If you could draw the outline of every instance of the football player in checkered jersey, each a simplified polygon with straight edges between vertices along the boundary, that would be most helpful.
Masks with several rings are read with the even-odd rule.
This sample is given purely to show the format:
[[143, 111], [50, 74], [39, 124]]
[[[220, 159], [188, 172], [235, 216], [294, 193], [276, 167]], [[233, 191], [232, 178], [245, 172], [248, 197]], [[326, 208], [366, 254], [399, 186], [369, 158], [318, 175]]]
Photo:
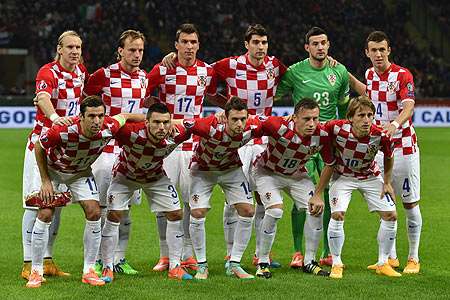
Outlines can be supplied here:
[[[305, 36], [305, 50], [309, 53], [309, 57], [289, 67], [280, 80], [277, 90], [276, 99], [291, 91], [294, 104], [301, 99], [306, 98], [312, 98], [319, 104], [320, 110], [320, 114], [319, 119], [321, 122], [336, 119], [338, 113], [340, 119], [344, 119], [349, 97], [349, 78], [348, 73], [344, 66], [340, 65], [333, 67], [329, 64], [328, 51], [330, 44], [327, 34], [324, 30], [318, 27], [312, 27]], [[293, 268], [301, 267], [303, 263], [303, 257], [301, 253], [302, 247], [302, 240], [305, 217], [305, 213], [298, 211], [294, 204], [291, 213], [295, 253], [292, 259], [290, 266]], [[325, 201], [325, 208], [323, 216], [323, 224], [324, 228], [322, 253], [319, 262], [320, 265], [327, 265], [331, 266], [331, 258], [326, 235], [328, 223], [330, 216], [330, 209], [328, 205], [328, 187], [324, 193]], [[311, 179], [316, 183], [315, 175], [316, 169], [319, 175], [324, 165], [320, 155], [317, 154], [310, 159], [306, 166], [309, 172]]]
[[[248, 52], [239, 56], [225, 58], [212, 64], [219, 80], [225, 81], [227, 85], [227, 98], [238, 96], [247, 103], [250, 115], [270, 116], [272, 112], [272, 108], [278, 82], [280, 78], [287, 69], [282, 62], [273, 56], [267, 56], [268, 46], [268, 32], [261, 24], [255, 24], [248, 27], [244, 35], [244, 45]], [[244, 146], [239, 149], [245, 176], [249, 179], [250, 166], [255, 158], [266, 148], [267, 142], [267, 137], [263, 137], [254, 139]], [[227, 245], [227, 267], [233, 244], [234, 231], [237, 223], [237, 213], [234, 207], [225, 202], [224, 204], [223, 221], [225, 238]], [[256, 266], [258, 262], [259, 242], [260, 238], [259, 231], [260, 225], [264, 216], [264, 208], [261, 202], [258, 194], [255, 194], [256, 203], [255, 216], [255, 224], [256, 248], [253, 262]], [[177, 55], [173, 52], [163, 59], [163, 63], [168, 66], [174, 66], [173, 61]], [[279, 263], [271, 259], [271, 267], [282, 267]]]
[[[124, 112], [129, 113], [142, 113], [143, 104], [147, 91], [147, 73], [139, 68], [143, 55], [145, 41], [145, 37], [141, 32], [133, 30], [126, 30], [120, 36], [118, 43], [117, 58], [119, 62], [98, 70], [92, 74], [83, 91], [84, 96], [100, 94], [106, 105], [106, 115], [111, 116]], [[106, 217], [107, 203], [106, 199], [107, 195], [107, 190], [111, 180], [111, 172], [113, 164], [119, 152], [119, 148], [116, 140], [112, 139], [99, 158], [92, 166], [93, 173], [96, 179], [100, 192], [100, 203], [103, 227]], [[125, 274], [136, 274], [139, 272], [132, 268], [126, 260], [125, 254], [129, 238], [131, 225], [130, 210], [126, 210], [124, 213], [120, 222], [119, 233], [119, 240], [114, 259], [114, 271]], [[138, 189], [129, 204], [132, 205], [140, 204], [141, 200], [141, 193]], [[99, 275], [102, 271], [102, 262], [99, 256], [96, 265], [96, 270]]]
[[142, 188], [147, 197], [151, 211], [165, 214], [167, 221], [166, 237], [168, 246], [169, 272], [168, 277], [182, 280], [193, 279], [180, 264], [180, 260], [182, 253], [183, 239], [182, 212], [176, 188], [166, 174], [163, 165], [163, 159], [167, 156], [181, 143], [189, 139], [191, 135], [181, 125], [177, 125], [178, 133], [174, 136], [168, 136], [171, 123], [171, 113], [167, 106], [161, 103], [154, 103], [148, 110], [145, 122], [134, 124], [128, 124], [123, 127], [117, 136], [117, 141], [121, 147], [121, 151], [114, 165], [112, 182], [108, 190], [108, 212], [102, 236], [102, 245], [103, 270], [101, 279], [110, 283], [113, 279], [112, 269], [114, 250], [118, 241], [119, 222], [124, 211], [129, 209], [128, 203], [136, 190]]
[[275, 116], [267, 117], [263, 123], [264, 132], [269, 138], [267, 149], [256, 159], [252, 168], [251, 184], [254, 189], [260, 194], [265, 210], [265, 215], [262, 222], [260, 236], [261, 234], [259, 263], [256, 273], [258, 277], [271, 278], [269, 254], [277, 229], [277, 224], [283, 214], [283, 197], [281, 191], [284, 190], [293, 200], [298, 210], [306, 210], [307, 214], [305, 226], [305, 259], [303, 267], [304, 272], [328, 277], [329, 272], [322, 269], [315, 260], [316, 252], [322, 236], [322, 215], [324, 204], [320, 199], [315, 199], [319, 202], [307, 204], [315, 190], [314, 184], [308, 174], [305, 165], [310, 158], [317, 153], [321, 155], [326, 165], [333, 165], [334, 161], [330, 136], [323, 126], [319, 124], [319, 106], [312, 98], [304, 98], [296, 103], [293, 120], [285, 121], [284, 118]]
[[[343, 277], [343, 265], [341, 257], [341, 253], [345, 238], [344, 229], [344, 221], [346, 213], [353, 191], [358, 190], [364, 196], [370, 212], [377, 212], [380, 216], [380, 225], [377, 239], [379, 247], [379, 257], [375, 273], [393, 277], [401, 277], [400, 273], [396, 272], [388, 263], [388, 255], [395, 241], [397, 229], [397, 214], [395, 206], [395, 197], [393, 188], [390, 182], [394, 160], [393, 153], [393, 145], [389, 136], [373, 123], [375, 107], [368, 97], [360, 96], [351, 100], [348, 107], [347, 120], [335, 120], [327, 122], [325, 126], [332, 137], [336, 155], [336, 164], [332, 166], [325, 166], [323, 170], [313, 198], [320, 198], [331, 177], [330, 190], [330, 197], [331, 217], [328, 229], [328, 237], [333, 262], [330, 277], [339, 279]], [[375, 158], [378, 151], [382, 151], [384, 155], [384, 181]]]
[[[422, 225], [422, 218], [419, 206], [420, 194], [420, 173], [419, 150], [416, 134], [412, 122], [412, 117], [414, 113], [414, 105], [415, 101], [413, 77], [410, 71], [389, 61], [389, 55], [391, 51], [389, 39], [383, 31], [374, 31], [367, 37], [365, 54], [371, 61], [373, 66], [365, 72], [366, 84], [362, 83], [350, 74], [350, 82], [360, 95], [367, 95], [372, 101], [376, 107], [375, 120], [376, 124], [383, 128], [385, 132], [391, 136], [394, 146], [395, 162], [391, 182], [396, 194], [401, 196], [406, 216], [406, 224], [409, 243], [409, 252], [407, 264], [402, 273], [419, 273], [420, 267], [418, 252]], [[395, 244], [389, 256], [389, 262], [394, 268], [399, 266]], [[383, 169], [383, 154], [379, 152], [377, 160]], [[370, 265], [368, 269], [374, 269], [376, 265]]]
[[[101, 231], [100, 210], [98, 202], [98, 188], [90, 167], [100, 154], [109, 141], [128, 120], [137, 122], [145, 119], [143, 114], [120, 114], [112, 118], [105, 115], [105, 104], [99, 96], [90, 96], [82, 101], [80, 107], [80, 117], [73, 119], [73, 124], [69, 126], [63, 125], [56, 125], [41, 135], [40, 139], [35, 145], [35, 153], [41, 181], [39, 195], [44, 203], [51, 203], [55, 192], [60, 184], [65, 184], [71, 192], [73, 202], [78, 202], [84, 210], [86, 218], [86, 225], [84, 233], [84, 262], [82, 282], [93, 285], [103, 285], [104, 283], [94, 271], [94, 267], [101, 240]], [[44, 252], [41, 250], [47, 248], [49, 229], [54, 213], [55, 208], [40, 208], [33, 229], [31, 246], [32, 268], [30, 278], [26, 286], [31, 288], [40, 287], [43, 280], [43, 266]]]
[[[216, 74], [212, 67], [196, 58], [196, 54], [199, 48], [199, 35], [193, 24], [184, 24], [179, 27], [175, 37], [175, 46], [177, 53], [176, 68], [172, 69], [167, 68], [161, 63], [156, 65], [148, 74], [150, 94], [158, 87], [158, 96], [155, 100], [165, 104], [169, 107], [173, 119], [200, 118], [203, 107], [203, 97], [207, 97], [209, 101], [223, 108], [227, 100], [216, 93]], [[189, 232], [189, 192], [190, 180], [188, 168], [195, 146], [198, 142], [199, 137], [193, 136], [190, 140], [186, 141], [176, 149], [164, 160], [164, 168], [175, 186], [180, 188], [181, 198], [183, 202], [183, 226], [185, 234], [183, 252], [183, 266], [196, 270], [197, 262], [193, 256], [193, 250]], [[165, 239], [166, 226], [167, 222], [164, 214], [158, 212], [157, 219], [160, 247], [160, 260], [153, 270], [161, 271], [168, 269], [168, 248]]]
[[214, 187], [217, 183], [222, 189], [230, 205], [234, 205], [238, 212], [238, 220], [234, 237], [234, 242], [230, 260], [226, 273], [230, 276], [235, 276], [242, 279], [250, 279], [255, 278], [240, 267], [241, 258], [248, 244], [252, 230], [252, 223], [254, 212], [252, 192], [242, 169], [242, 163], [239, 156], [238, 149], [247, 143], [252, 139], [263, 135], [261, 122], [256, 119], [248, 119], [248, 109], [246, 103], [238, 97], [232, 97], [225, 106], [226, 123], [221, 125], [215, 115], [199, 119], [188, 119], [182, 121], [183, 126], [189, 131], [201, 137], [200, 141], [194, 153], [190, 167], [191, 184], [189, 204], [191, 208], [190, 225], [190, 230], [192, 241], [198, 261], [198, 268], [195, 279], [208, 279], [208, 266], [206, 258], [206, 248], [205, 227], [206, 213], [211, 207], [209, 201]]
[[[22, 221], [22, 230], [24, 262], [22, 273], [22, 278], [29, 279], [31, 267], [31, 247], [32, 229], [38, 213], [37, 207], [30, 207], [25, 204], [26, 198], [39, 191], [41, 182], [38, 168], [35, 159], [34, 146], [40, 135], [48, 130], [53, 124], [62, 125], [70, 125], [73, 117], [78, 115], [82, 90], [85, 82], [89, 78], [89, 74], [82, 62], [82, 42], [80, 36], [74, 31], [66, 31], [59, 36], [54, 61], [43, 66], [38, 72], [36, 79], [36, 96], [35, 100], [37, 111], [34, 127], [29, 137], [25, 152], [23, 176], [23, 206], [25, 210]], [[54, 263], [52, 257], [53, 245], [59, 229], [61, 209], [57, 207], [50, 231], [48, 245], [44, 255], [44, 275], [70, 276], [70, 274], [61, 271]]]

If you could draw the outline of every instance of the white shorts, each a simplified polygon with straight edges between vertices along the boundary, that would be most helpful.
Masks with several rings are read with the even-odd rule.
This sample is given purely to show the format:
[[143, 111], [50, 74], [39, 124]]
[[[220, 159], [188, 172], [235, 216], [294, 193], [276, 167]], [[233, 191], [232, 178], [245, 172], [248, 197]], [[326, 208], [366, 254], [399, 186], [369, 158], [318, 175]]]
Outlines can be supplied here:
[[[26, 197], [34, 193], [39, 192], [42, 184], [41, 178], [38, 166], [36, 161], [34, 147], [31, 152], [28, 147], [30, 142], [29, 140], [25, 150], [24, 162], [23, 175], [23, 207], [27, 209], [33, 209], [37, 211], [38, 207], [30, 206], [25, 205]], [[67, 187], [63, 184], [59, 184], [56, 190], [61, 191], [67, 191]]]
[[163, 160], [163, 167], [171, 181], [175, 187], [179, 187], [181, 199], [184, 203], [189, 203], [190, 191], [191, 179], [189, 171], [189, 166], [191, 159], [193, 155], [193, 151], [183, 151], [175, 150]]
[[73, 174], [63, 173], [56, 170], [49, 166], [48, 169], [49, 173], [54, 189], [58, 191], [66, 191], [62, 188], [65, 184], [71, 193], [71, 202], [75, 202], [88, 200], [92, 200], [99, 201], [99, 193], [97, 184], [90, 168], [81, 173], [77, 174]]
[[[391, 184], [393, 187], [396, 195], [400, 195], [403, 203], [413, 203], [420, 200], [420, 160], [419, 149], [416, 153], [408, 155], [394, 155], [394, 164], [391, 179]], [[376, 160], [379, 165], [381, 170], [383, 170], [384, 164], [384, 154], [379, 151], [376, 156]]]
[[265, 208], [278, 204], [283, 204], [283, 197], [281, 191], [282, 190], [292, 198], [298, 210], [307, 210], [308, 206], [308, 202], [314, 193], [315, 189], [314, 183], [313, 183], [307, 172], [303, 172], [295, 176], [287, 176], [265, 170], [261, 165], [257, 165], [252, 168], [252, 176], [256, 184], [256, 191], [260, 194], [262, 202]]
[[108, 192], [108, 210], [129, 210], [129, 202], [131, 197], [135, 191], [141, 188], [146, 195], [151, 212], [165, 212], [179, 210], [180, 208], [180, 203], [176, 189], [167, 176], [164, 177], [157, 181], [149, 183], [139, 183], [129, 180], [124, 176], [118, 173], [112, 180]]
[[256, 186], [254, 184], [254, 179], [253, 181], [251, 177], [252, 175], [252, 167], [253, 163], [258, 155], [259, 155], [267, 148], [267, 144], [248, 144], [238, 149], [238, 151], [241, 161], [243, 165], [242, 167], [244, 174], [249, 182], [252, 189], [256, 189]]
[[330, 183], [329, 198], [331, 213], [339, 211], [346, 212], [351, 199], [352, 193], [355, 190], [359, 190], [366, 201], [370, 212], [377, 211], [395, 211], [396, 209], [394, 202], [387, 196], [380, 198], [382, 191], [383, 179], [381, 175], [362, 180], [359, 180], [354, 177], [341, 176], [334, 174]]
[[[100, 194], [99, 195], [100, 203], [98, 204], [102, 207], [107, 207], [107, 192], [111, 181], [112, 173], [112, 167], [118, 155], [119, 154], [103, 152], [91, 166], [93, 174], [96, 180]], [[139, 189], [134, 192], [128, 205], [139, 205], [141, 202], [141, 190]]]
[[218, 184], [222, 189], [229, 205], [234, 205], [238, 203], [247, 203], [253, 205], [253, 201], [252, 192], [249, 186], [249, 184], [241, 168], [237, 168], [229, 171], [200, 171], [196, 169], [191, 169], [190, 172], [192, 178], [191, 183], [191, 194], [189, 202], [191, 209], [205, 208], [210, 209], [210, 198], [215, 185]]

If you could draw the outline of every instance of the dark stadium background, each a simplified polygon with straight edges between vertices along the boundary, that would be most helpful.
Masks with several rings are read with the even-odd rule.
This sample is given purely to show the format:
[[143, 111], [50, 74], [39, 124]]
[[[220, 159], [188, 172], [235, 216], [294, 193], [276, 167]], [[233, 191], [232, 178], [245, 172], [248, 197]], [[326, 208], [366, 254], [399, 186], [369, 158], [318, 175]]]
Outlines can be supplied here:
[[[441, 0], [422, 1], [418, 0], [388, 1], [353, 1], [349, 0], [335, 1], [281, 1], [269, 0], [213, 1], [201, 0], [179, 1], [175, 0], [157, 1], [124, 1], [86, 0], [36, 1], [7, 0], [0, 2], [0, 105], [29, 105], [35, 88], [35, 75], [42, 65], [53, 60], [58, 36], [65, 30], [74, 29], [82, 36], [85, 64], [90, 73], [101, 67], [115, 62], [118, 36], [126, 29], [141, 30], [147, 37], [142, 68], [148, 72], [167, 53], [173, 50], [174, 34], [181, 23], [194, 23], [200, 32], [200, 49], [196, 57], [206, 62], [211, 63], [225, 57], [244, 53], [243, 34], [247, 26], [252, 23], [262, 23], [269, 31], [269, 55], [274, 55], [288, 66], [308, 56], [303, 47], [305, 34], [311, 26], [318, 25], [328, 32], [331, 43], [329, 54], [342, 63], [361, 80], [370, 62], [364, 53], [365, 38], [372, 30], [384, 30], [391, 40], [391, 60], [413, 72], [418, 104], [444, 104], [450, 97], [450, 22], [447, 17], [450, 12], [450, 2]], [[284, 106], [290, 105], [290, 100], [286, 98], [276, 104]]]

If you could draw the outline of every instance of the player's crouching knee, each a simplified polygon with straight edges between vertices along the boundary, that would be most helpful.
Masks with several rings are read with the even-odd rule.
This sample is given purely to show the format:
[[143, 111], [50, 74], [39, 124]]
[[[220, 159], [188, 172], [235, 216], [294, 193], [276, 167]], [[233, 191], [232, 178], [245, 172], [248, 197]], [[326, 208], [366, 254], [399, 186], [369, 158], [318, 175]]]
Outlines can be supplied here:
[[177, 210], [164, 213], [166, 214], [166, 218], [170, 221], [177, 221], [182, 219], [183, 215], [183, 213], [181, 209]]
[[396, 221], [397, 219], [397, 212], [395, 211], [386, 211], [381, 214], [381, 218], [386, 221]]

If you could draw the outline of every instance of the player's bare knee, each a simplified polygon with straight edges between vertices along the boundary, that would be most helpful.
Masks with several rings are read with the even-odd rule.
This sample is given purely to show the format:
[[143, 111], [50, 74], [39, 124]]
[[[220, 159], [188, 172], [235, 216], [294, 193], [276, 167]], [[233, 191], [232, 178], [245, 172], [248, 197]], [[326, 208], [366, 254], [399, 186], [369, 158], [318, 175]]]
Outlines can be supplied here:
[[167, 220], [172, 221], [177, 221], [182, 219], [183, 213], [181, 209], [173, 211], [167, 212], [165, 212], [165, 213]]
[[331, 218], [336, 221], [344, 221], [345, 219], [345, 212], [343, 211], [336, 211], [338, 212], [334, 212], [331, 214]]
[[204, 218], [206, 215], [206, 209], [191, 209], [191, 216], [195, 218]]
[[284, 210], [284, 208], [283, 204], [276, 204], [271, 206], [270, 206], [266, 208], [266, 210], [269, 209], [278, 209], [276, 208], [283, 210]]
[[47, 222], [47, 223], [52, 221], [54, 213], [54, 208], [40, 208], [38, 214], [38, 219], [43, 222]]
[[397, 219], [397, 212], [395, 211], [386, 211], [382, 212], [379, 212], [381, 219], [385, 221], [396, 221]]
[[123, 211], [121, 210], [109, 210], [107, 214], [107, 219], [111, 222], [119, 223], [123, 214]]
[[404, 210], [405, 209], [411, 209], [418, 205], [419, 203], [419, 201], [415, 201], [417, 202], [409, 203], [403, 203]]
[[244, 203], [239, 203], [235, 205], [238, 213], [241, 217], [253, 217], [254, 215], [254, 206], [250, 204]]

